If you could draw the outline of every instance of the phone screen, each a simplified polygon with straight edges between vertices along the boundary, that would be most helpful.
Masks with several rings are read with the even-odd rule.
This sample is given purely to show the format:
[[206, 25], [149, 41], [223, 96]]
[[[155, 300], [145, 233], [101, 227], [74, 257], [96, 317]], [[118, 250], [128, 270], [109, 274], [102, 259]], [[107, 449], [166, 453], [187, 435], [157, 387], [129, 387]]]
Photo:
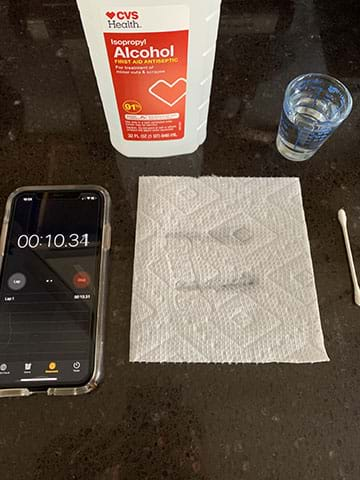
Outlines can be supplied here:
[[100, 191], [55, 191], [21, 192], [13, 200], [0, 283], [0, 388], [19, 388], [46, 389], [50, 387], [86, 385], [93, 372], [95, 341], [95, 335], [104, 205], [104, 198]]

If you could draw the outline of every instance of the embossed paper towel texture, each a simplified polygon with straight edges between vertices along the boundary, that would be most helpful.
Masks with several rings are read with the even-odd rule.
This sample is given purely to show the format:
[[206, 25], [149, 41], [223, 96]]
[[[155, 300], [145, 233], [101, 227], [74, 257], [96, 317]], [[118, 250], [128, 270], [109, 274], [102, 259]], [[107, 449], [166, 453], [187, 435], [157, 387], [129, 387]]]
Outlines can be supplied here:
[[140, 179], [139, 190], [131, 322], [130, 361], [145, 362], [319, 362], [328, 360], [323, 340], [310, 251], [302, 203], [300, 184], [298, 178], [232, 178], [144, 177]]

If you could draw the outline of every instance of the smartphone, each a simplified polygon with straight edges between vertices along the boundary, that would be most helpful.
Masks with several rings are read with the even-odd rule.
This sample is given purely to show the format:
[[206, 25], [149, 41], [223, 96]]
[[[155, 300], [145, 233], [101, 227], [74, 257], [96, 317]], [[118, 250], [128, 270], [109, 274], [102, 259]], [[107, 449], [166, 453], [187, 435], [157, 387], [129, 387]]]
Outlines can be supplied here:
[[44, 391], [49, 395], [75, 395], [91, 391], [101, 382], [103, 374], [103, 350], [108, 256], [111, 240], [110, 213], [110, 196], [106, 190], [97, 186], [53, 186], [49, 187], [24, 187], [13, 192], [8, 199], [1, 236], [0, 309], [0, 396], [25, 396]]

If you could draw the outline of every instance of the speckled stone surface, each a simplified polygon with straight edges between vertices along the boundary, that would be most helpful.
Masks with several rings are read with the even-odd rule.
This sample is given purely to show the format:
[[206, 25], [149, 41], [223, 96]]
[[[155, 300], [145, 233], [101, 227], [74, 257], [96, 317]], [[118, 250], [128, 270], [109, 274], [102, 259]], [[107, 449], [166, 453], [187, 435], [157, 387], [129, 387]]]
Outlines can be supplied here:
[[[115, 152], [110, 145], [94, 76], [74, 0], [48, 1], [0, 0], [0, 204], [3, 209], [6, 196], [17, 186], [33, 184], [99, 183], [108, 188], [113, 198], [113, 247], [105, 361], [106, 377], [100, 389], [87, 397], [57, 398], [1, 399], [0, 404], [0, 480], [46, 479], [157, 480], [358, 480], [360, 476], [360, 311], [352, 302], [351, 286], [341, 233], [335, 214], [340, 206], [347, 209], [355, 259], [360, 259], [360, 146], [359, 123], [360, 62], [359, 3], [355, 0], [287, 0], [224, 0], [216, 63], [207, 143], [195, 154], [182, 158], [155, 160], [127, 160]], [[202, 175], [231, 176], [299, 176], [301, 180], [326, 344], [331, 363], [316, 365], [129, 365], [128, 346], [137, 185], [138, 175]], [[284, 88], [294, 75], [311, 71], [329, 72], [346, 83], [354, 95], [354, 109], [350, 118], [313, 159], [302, 164], [290, 163], [278, 154], [274, 142]]]

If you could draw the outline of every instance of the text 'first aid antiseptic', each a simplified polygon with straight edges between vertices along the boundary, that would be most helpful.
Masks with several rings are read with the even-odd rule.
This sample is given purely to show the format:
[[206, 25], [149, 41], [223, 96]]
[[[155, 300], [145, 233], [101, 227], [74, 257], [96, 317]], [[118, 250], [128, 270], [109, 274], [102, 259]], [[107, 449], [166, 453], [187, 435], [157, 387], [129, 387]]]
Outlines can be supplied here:
[[145, 0], [124, 4], [118, 0], [77, 0], [103, 104], [113, 146], [124, 155], [131, 157], [159, 157], [193, 153], [206, 139], [208, 113], [219, 20], [221, 0], [189, 0], [181, 5], [175, 0], [153, 0]]

